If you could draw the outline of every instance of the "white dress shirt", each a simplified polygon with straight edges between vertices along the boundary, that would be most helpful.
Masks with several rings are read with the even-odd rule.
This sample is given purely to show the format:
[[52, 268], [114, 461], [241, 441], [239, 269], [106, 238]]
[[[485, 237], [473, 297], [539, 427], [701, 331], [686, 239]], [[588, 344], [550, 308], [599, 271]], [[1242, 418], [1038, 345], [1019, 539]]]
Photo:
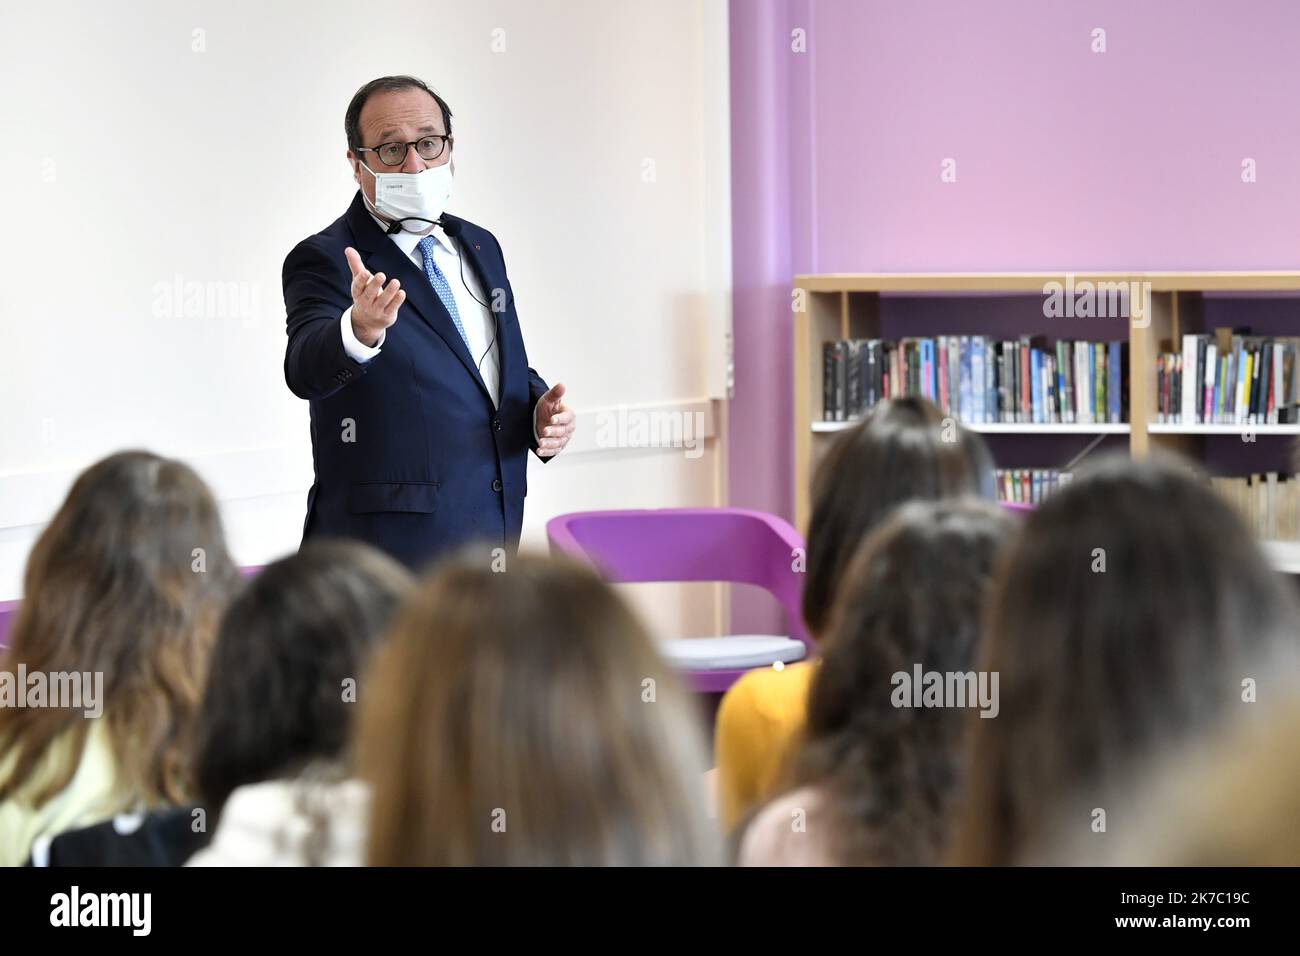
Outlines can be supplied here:
[[[473, 268], [467, 263], [463, 269], [457, 241], [446, 235], [441, 226], [435, 226], [429, 234], [434, 238], [433, 259], [450, 286], [465, 333], [470, 353], [477, 365], [484, 384], [495, 407], [499, 407], [500, 391], [499, 348], [494, 317]], [[367, 346], [357, 338], [351, 324], [351, 306], [341, 316], [341, 331], [345, 352], [356, 362], [366, 364], [379, 354], [386, 338], [386, 330], [382, 331], [374, 347]], [[415, 265], [426, 282], [423, 255], [419, 247], [422, 236], [402, 231], [388, 237]], [[539, 441], [535, 409], [533, 419], [534, 438]], [[387, 225], [375, 219], [381, 230], [387, 230]]]

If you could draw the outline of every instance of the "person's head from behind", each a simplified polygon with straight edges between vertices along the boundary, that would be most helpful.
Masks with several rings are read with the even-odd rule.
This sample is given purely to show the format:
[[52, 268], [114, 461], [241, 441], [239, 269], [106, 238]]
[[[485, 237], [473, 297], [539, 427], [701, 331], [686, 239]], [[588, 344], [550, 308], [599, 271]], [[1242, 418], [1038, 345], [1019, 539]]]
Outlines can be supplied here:
[[341, 540], [307, 543], [300, 552], [265, 567], [234, 600], [221, 621], [195, 732], [195, 776], [199, 797], [215, 817], [236, 786], [287, 778], [312, 769], [341, 774], [353, 714], [360, 695], [363, 669], [411, 581], [408, 572], [389, 557], [365, 545]]
[[500, 574], [469, 554], [444, 563], [403, 608], [367, 682], [357, 751], [364, 777], [373, 788], [368, 862], [375, 865], [589, 865], [705, 863], [714, 859], [715, 845], [703, 802], [705, 765], [694, 703], [659, 657], [643, 626], [614, 591], [589, 569], [566, 560], [519, 555]]
[[[794, 765], [797, 782], [820, 788], [828, 814], [818, 825], [836, 832], [833, 850], [843, 864], [922, 865], [938, 863], [947, 847], [960, 780], [966, 708], [996, 715], [996, 686], [976, 672], [983, 610], [996, 560], [1014, 531], [1014, 522], [992, 503], [971, 499], [906, 504], [860, 545], [838, 590], [829, 632], [823, 640], [824, 658], [811, 687], [803, 745]], [[917, 670], [923, 675], [938, 675], [960, 700], [941, 699], [940, 706], [913, 706]]]
[[[103, 691], [94, 705], [106, 723], [120, 791], [124, 800], [150, 806], [187, 799], [190, 787], [187, 751], [204, 672], [220, 614], [238, 586], [238, 574], [228, 554], [216, 500], [199, 476], [185, 464], [140, 450], [114, 454], [83, 471], [31, 551], [25, 573], [25, 597], [12, 631], [5, 668], [12, 671], [24, 664], [28, 673], [76, 674]], [[29, 797], [40, 806], [70, 782], [80, 759], [91, 724], [82, 708], [55, 707], [0, 708], [0, 749], [13, 754], [12, 772], [0, 784], [0, 801], [19, 789], [50, 751], [61, 763], [43, 774], [39, 790]], [[63, 737], [70, 746], [49, 749]]]
[[[999, 576], [990, 604], [984, 669], [1000, 673], [1001, 707], [998, 719], [973, 721], [969, 793], [963, 813], [958, 862], [999, 865], [1041, 858], [1073, 832], [1097, 826], [1098, 812], [1157, 756], [1164, 758], [1229, 718], [1243, 703], [1243, 681], [1273, 679], [1258, 668], [1261, 657], [1293, 642], [1297, 619], [1290, 596], [1241, 521], [1190, 465], [1158, 459], [1132, 463], [1126, 456], [1102, 459], [1040, 505], [1027, 521]], [[1122, 814], [1107, 821], [1113, 832]]]
[[819, 637], [825, 630], [834, 594], [849, 560], [863, 540], [897, 506], [910, 500], [936, 500], [974, 494], [992, 500], [996, 497], [992, 459], [983, 440], [923, 398], [907, 397], [882, 402], [860, 423], [838, 436], [817, 469], [812, 487], [812, 507], [807, 539], [807, 570], [802, 602], [803, 617], [811, 633]]

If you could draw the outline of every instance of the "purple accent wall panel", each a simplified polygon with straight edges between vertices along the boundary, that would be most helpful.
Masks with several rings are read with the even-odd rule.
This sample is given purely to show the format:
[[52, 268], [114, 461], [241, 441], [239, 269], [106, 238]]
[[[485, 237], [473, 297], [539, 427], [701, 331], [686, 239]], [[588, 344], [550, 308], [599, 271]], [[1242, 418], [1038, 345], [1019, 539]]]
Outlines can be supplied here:
[[[731, 0], [730, 29], [734, 303], [736, 382], [729, 437], [731, 504], [791, 515], [791, 279], [798, 272], [918, 271], [1299, 269], [1300, 123], [1290, 122], [1300, 98], [1294, 39], [1300, 35], [1300, 4], [1279, 0], [1098, 0], [1085, 4], [1060, 0], [908, 0]], [[745, 601], [736, 602], [735, 627], [759, 630], [770, 609], [748, 618]], [[956, 182], [941, 181], [942, 163], [955, 160]], [[1093, 30], [1105, 30], [1106, 52], [1093, 52]], [[1243, 160], [1254, 160], [1255, 182], [1242, 182]]]

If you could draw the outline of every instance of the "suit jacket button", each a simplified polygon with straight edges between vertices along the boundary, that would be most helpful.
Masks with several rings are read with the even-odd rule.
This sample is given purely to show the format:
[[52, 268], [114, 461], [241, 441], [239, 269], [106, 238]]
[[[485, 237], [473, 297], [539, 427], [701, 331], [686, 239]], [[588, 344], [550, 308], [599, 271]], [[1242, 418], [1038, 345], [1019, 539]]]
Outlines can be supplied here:
[[501, 423], [499, 418], [494, 418], [492, 422], [492, 426], [495, 430], [500, 431], [501, 429]]
[[494, 479], [492, 486], [493, 491], [497, 492], [501, 491], [503, 487], [502, 483], [500, 479]]

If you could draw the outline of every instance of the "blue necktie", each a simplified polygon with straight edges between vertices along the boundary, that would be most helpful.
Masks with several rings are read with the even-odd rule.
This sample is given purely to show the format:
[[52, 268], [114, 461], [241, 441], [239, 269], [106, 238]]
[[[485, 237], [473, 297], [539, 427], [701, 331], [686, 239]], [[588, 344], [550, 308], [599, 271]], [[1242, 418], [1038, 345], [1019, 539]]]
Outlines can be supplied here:
[[449, 313], [454, 325], [468, 349], [469, 344], [450, 285], [434, 259], [433, 251], [436, 240], [431, 236], [426, 236], [418, 243], [423, 259], [424, 270], [433, 288]]

